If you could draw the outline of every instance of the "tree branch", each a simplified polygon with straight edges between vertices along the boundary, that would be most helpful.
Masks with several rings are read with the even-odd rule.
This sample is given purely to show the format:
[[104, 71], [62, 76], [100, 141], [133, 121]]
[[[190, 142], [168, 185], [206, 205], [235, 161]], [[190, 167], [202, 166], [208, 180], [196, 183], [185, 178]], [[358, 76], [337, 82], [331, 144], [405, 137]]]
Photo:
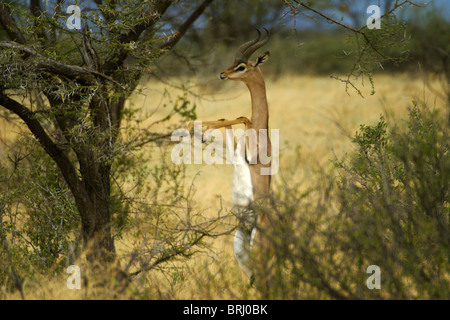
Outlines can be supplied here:
[[[381, 19], [388, 15], [392, 13], [397, 9], [407, 3], [415, 5], [409, 0], [405, 0], [399, 4], [397, 0], [396, 2], [392, 8], [393, 9], [391, 9], [380, 16], [380, 20]], [[360, 32], [364, 29], [367, 28], [367, 25], [364, 25], [357, 30]], [[387, 5], [386, 8], [388, 8]]]
[[0, 22], [3, 27], [7, 33], [10, 39], [19, 43], [24, 44], [26, 43], [26, 40], [22, 33], [18, 27], [8, 7], [2, 2], [1, 4], [0, 2]]
[[45, 45], [51, 42], [51, 38], [47, 30], [42, 26], [41, 25], [42, 20], [42, 16], [44, 13], [42, 9], [40, 0], [30, 0], [30, 11], [35, 18], [36, 18], [35, 22], [35, 26], [38, 31], [37, 30], [37, 34], [39, 37], [39, 41], [44, 45]]
[[183, 256], [187, 257], [192, 255], [194, 253], [188, 253], [189, 249], [200, 243], [200, 242], [207, 234], [202, 232], [197, 238], [190, 243], [180, 248], [175, 247], [172, 251], [164, 253], [151, 264], [143, 267], [136, 271], [128, 274], [128, 276], [132, 277], [137, 275], [143, 272], [150, 271], [158, 265], [178, 256]]
[[[151, 18], [145, 19], [145, 21], [137, 24], [126, 33], [119, 35], [118, 41], [121, 45], [132, 41], [137, 41], [143, 32], [148, 28], [150, 28], [157, 23], [170, 6], [174, 0], [163, 0], [157, 2], [154, 6], [154, 12]], [[111, 75], [118, 67], [122, 65], [123, 61], [127, 58], [129, 50], [130, 49], [120, 48], [119, 52], [113, 53], [109, 59], [103, 64], [102, 69], [106, 74]]]
[[[119, 86], [122, 85], [110, 77], [102, 73], [75, 65], [67, 65], [43, 56], [30, 47], [13, 42], [0, 41], [0, 48], [5, 48], [18, 50], [28, 57], [33, 56], [41, 59], [25, 65], [21, 65], [24, 69], [32, 67], [35, 71], [43, 71], [58, 75], [75, 80], [80, 80], [88, 84], [97, 84], [96, 76], [97, 76], [112, 82]], [[15, 63], [15, 67], [20, 67], [21, 64]]]
[[361, 33], [360, 31], [351, 27], [332, 18], [313, 8], [305, 4], [301, 1], [293, 0], [296, 4], [301, 6], [308, 10], [313, 12], [321, 16], [327, 20], [345, 28], [353, 32], [357, 33]]
[[0, 105], [9, 110], [21, 118], [50, 157], [55, 161], [64, 177], [69, 187], [74, 194], [80, 192], [80, 181], [78, 178], [76, 171], [74, 167], [68, 158], [64, 153], [63, 150], [58, 147], [49, 136], [31, 111], [20, 103], [10, 98], [0, 89]]
[[184, 35], [189, 28], [197, 19], [204, 11], [214, 0], [205, 0], [186, 20], [180, 27], [178, 31], [166, 42], [159, 48], [162, 49], [169, 49], [169, 50], [174, 47], [177, 43]]
[[118, 13], [119, 12], [115, 11], [116, 7], [116, 4], [114, 0], [109, 1], [108, 3], [110, 7], [111, 11], [105, 10], [105, 8], [103, 6], [103, 0], [94, 0], [94, 1], [101, 12], [105, 19], [108, 23], [113, 23]]
[[[363, 36], [366, 42], [377, 54], [386, 59], [388, 58], [382, 53], [378, 50], [363, 31], [367, 26], [363, 26], [358, 29], [356, 29], [336, 20], [313, 8], [307, 5], [301, 1], [293, 0], [296, 4], [301, 6], [308, 10], [313, 12], [319, 15], [329, 21], [355, 33]], [[396, 3], [393, 8], [381, 16], [381, 18], [388, 15], [394, 11], [399, 7], [405, 4], [410, 2], [409, 0], [405, 0], [400, 3]]]

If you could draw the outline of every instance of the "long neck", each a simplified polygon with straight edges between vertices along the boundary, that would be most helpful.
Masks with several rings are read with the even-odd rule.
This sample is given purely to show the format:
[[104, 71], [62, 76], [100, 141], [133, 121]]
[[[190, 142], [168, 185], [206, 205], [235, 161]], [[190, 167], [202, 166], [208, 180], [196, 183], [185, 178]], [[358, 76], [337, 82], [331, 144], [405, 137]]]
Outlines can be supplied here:
[[[251, 128], [258, 130], [263, 129], [267, 129], [267, 135], [268, 133], [268, 125], [269, 115], [264, 78], [259, 68], [256, 69], [251, 78], [247, 79], [246, 84], [249, 89], [251, 95], [252, 105]], [[254, 200], [269, 193], [270, 183], [270, 175], [261, 175], [261, 168], [270, 166], [270, 164], [262, 164], [259, 157], [261, 150], [260, 151], [261, 146], [258, 141], [258, 148], [257, 163], [250, 165], [250, 172], [254, 194]], [[267, 143], [265, 153], [263, 150], [261, 154], [271, 155], [271, 143], [269, 137], [267, 137]]]
[[267, 100], [266, 93], [265, 82], [261, 70], [257, 69], [253, 77], [245, 82], [250, 92], [252, 104], [251, 127], [255, 129], [268, 129], [268, 122], [269, 116]]

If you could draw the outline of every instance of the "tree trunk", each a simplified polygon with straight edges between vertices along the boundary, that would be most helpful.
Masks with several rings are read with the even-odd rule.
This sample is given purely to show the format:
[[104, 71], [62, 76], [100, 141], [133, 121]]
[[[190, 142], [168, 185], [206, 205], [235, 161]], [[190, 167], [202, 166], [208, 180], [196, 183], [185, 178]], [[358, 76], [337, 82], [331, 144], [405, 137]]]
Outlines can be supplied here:
[[[115, 259], [115, 251], [114, 240], [111, 234], [110, 194], [110, 165], [97, 166], [93, 163], [92, 168], [97, 170], [88, 170], [92, 173], [83, 175], [83, 186], [81, 192], [74, 195], [80, 213], [82, 225], [82, 236], [85, 246], [87, 259], [91, 264], [105, 266]], [[97, 174], [92, 174], [93, 171]]]
[[[93, 121], [92, 125], [83, 128], [82, 136], [89, 132], [90, 140], [79, 143], [83, 139], [72, 133], [74, 126], [80, 123], [80, 118], [72, 117], [65, 111], [66, 105], [58, 98], [50, 94], [46, 96], [55, 110], [61, 109], [63, 112], [55, 114], [57, 123], [66, 140], [76, 142], [71, 146], [76, 155], [79, 168], [78, 178], [71, 183], [66, 179], [73, 195], [80, 215], [82, 228], [81, 232], [87, 259], [91, 263], [105, 266], [115, 259], [115, 250], [114, 241], [111, 235], [110, 192], [110, 180], [113, 146], [116, 142], [118, 130], [112, 129], [120, 127], [120, 113], [123, 108], [125, 99], [110, 101], [106, 98], [106, 88], [99, 86], [96, 94], [92, 99], [88, 107]], [[64, 173], [64, 168], [60, 168]]]

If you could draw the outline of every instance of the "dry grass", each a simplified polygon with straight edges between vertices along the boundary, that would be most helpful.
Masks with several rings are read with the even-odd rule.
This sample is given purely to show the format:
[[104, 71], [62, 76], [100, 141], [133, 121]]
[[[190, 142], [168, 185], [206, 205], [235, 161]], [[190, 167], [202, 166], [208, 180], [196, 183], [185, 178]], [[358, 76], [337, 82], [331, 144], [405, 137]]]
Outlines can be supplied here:
[[[360, 124], [372, 124], [379, 120], [379, 115], [387, 111], [394, 113], [396, 118], [407, 114], [407, 109], [413, 99], [427, 100], [431, 105], [439, 106], [440, 101], [435, 98], [424, 85], [422, 80], [405, 74], [392, 76], [388, 75], [375, 76], [376, 94], [370, 96], [371, 86], [361, 87], [364, 98], [351, 91], [347, 95], [343, 84], [327, 77], [298, 76], [284, 77], [274, 82], [266, 80], [270, 115], [269, 124], [270, 129], [279, 129], [281, 168], [293, 165], [288, 162], [295, 149], [301, 148], [302, 164], [302, 171], [310, 171], [316, 166], [326, 165], [329, 160], [348, 151], [351, 146], [351, 141], [348, 136], [354, 135]], [[241, 83], [228, 81], [212, 80], [206, 84], [193, 84], [190, 90], [195, 94], [191, 97], [197, 106], [198, 120], [216, 120], [221, 118], [232, 119], [242, 116], [250, 117], [251, 113], [250, 97], [247, 88]], [[188, 173], [191, 178], [200, 173], [196, 180], [198, 202], [203, 206], [217, 206], [217, 197], [222, 196], [226, 204], [231, 198], [231, 181], [232, 169], [231, 165], [193, 165], [188, 165]], [[179, 90], [149, 81], [142, 86], [143, 93], [133, 96], [130, 100], [133, 105], [149, 112], [155, 112], [155, 117], [163, 116], [165, 111], [161, 106], [165, 101], [160, 97], [165, 88], [170, 90], [172, 98], [183, 93]], [[171, 83], [181, 85], [183, 80], [174, 79]], [[165, 130], [162, 125], [159, 130]]]
[[[295, 76], [281, 78], [276, 81], [266, 80], [270, 113], [270, 128], [279, 129], [280, 143], [280, 173], [286, 168], [299, 166], [299, 176], [295, 178], [307, 186], [309, 181], [315, 178], [315, 169], [328, 166], [330, 160], [351, 150], [351, 141], [348, 136], [353, 135], [361, 123], [372, 124], [378, 120], [380, 114], [387, 110], [395, 114], [396, 118], [405, 116], [412, 99], [424, 100], [439, 107], [442, 101], [437, 100], [424, 85], [421, 78], [404, 74], [402, 75], [378, 75], [374, 77], [376, 89], [375, 95], [370, 95], [371, 88], [368, 82], [365, 87], [360, 87], [365, 99], [350, 91], [347, 95], [343, 84], [327, 77]], [[238, 268], [232, 253], [232, 236], [224, 236], [214, 240], [211, 244], [214, 251], [200, 256], [181, 268], [184, 280], [174, 283], [166, 279], [157, 273], [150, 275], [152, 283], [148, 296], [178, 299], [197, 299], [258, 298], [254, 291], [247, 289], [247, 281]], [[210, 80], [199, 83], [191, 82], [187, 84], [192, 94], [188, 97], [197, 104], [198, 120], [215, 120], [221, 118], [233, 119], [242, 116], [250, 117], [250, 97], [246, 87], [241, 83]], [[194, 197], [196, 209], [204, 212], [206, 216], [215, 216], [222, 205], [225, 209], [231, 207], [231, 185], [232, 169], [231, 165], [192, 165], [187, 166], [188, 179], [194, 179], [195, 191]], [[153, 119], [163, 116], [168, 110], [162, 106], [182, 94], [181, 90], [153, 81], [147, 81], [140, 86], [141, 92], [133, 95], [130, 100], [131, 106], [142, 109], [142, 115], [152, 113], [154, 117], [139, 124], [144, 127], [150, 124]], [[66, 275], [62, 275], [49, 282], [39, 281], [42, 285], [25, 286], [27, 298], [66, 299], [91, 298], [103, 298], [104, 294], [87, 294], [82, 290], [75, 292], [65, 288]], [[0, 122], [0, 138], [3, 142], [14, 138], [4, 122]], [[128, 244], [125, 240], [116, 244], [118, 251], [126, 250]], [[295, 151], [300, 148], [300, 162], [293, 162]], [[181, 86], [183, 79], [171, 79], [172, 83]], [[133, 293], [127, 292], [116, 298], [129, 298]], [[155, 130], [164, 132], [165, 126], [155, 126]], [[170, 98], [164, 94], [166, 88], [170, 93]], [[438, 83], [431, 83], [434, 87], [438, 87]]]

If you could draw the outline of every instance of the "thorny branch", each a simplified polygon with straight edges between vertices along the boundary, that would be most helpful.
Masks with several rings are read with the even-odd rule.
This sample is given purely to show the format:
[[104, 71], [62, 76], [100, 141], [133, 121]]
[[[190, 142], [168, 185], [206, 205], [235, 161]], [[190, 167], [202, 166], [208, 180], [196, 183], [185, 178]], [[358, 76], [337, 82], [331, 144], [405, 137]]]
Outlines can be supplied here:
[[65, 64], [43, 56], [32, 48], [12, 41], [0, 41], [0, 48], [10, 49], [14, 49], [24, 54], [24, 59], [30, 56], [40, 59], [30, 65], [37, 71], [43, 71], [73, 79], [77, 79], [87, 83], [85, 84], [96, 84], [96, 78], [93, 76], [97, 76], [112, 82], [117, 85], [122, 86], [119, 83], [110, 77], [100, 72], [74, 65]]
[[[385, 60], [390, 59], [385, 54], [380, 51], [373, 42], [368, 36], [365, 29], [368, 27], [365, 25], [361, 27], [357, 28], [352, 27], [333, 18], [314, 8], [302, 1], [296, 0], [292, 0], [292, 2], [299, 6], [320, 16], [330, 22], [346, 29], [352, 32], [356, 35], [360, 35], [363, 37], [366, 44], [361, 50], [360, 48], [360, 54], [351, 71], [348, 75], [346, 80], [341, 79], [334, 76], [332, 77], [345, 83], [346, 85], [346, 92], [349, 85], [353, 87], [357, 92], [358, 94], [362, 96], [361, 92], [356, 87], [350, 80], [350, 78], [354, 73], [357, 66], [362, 59], [363, 55], [367, 53], [367, 48], [370, 47], [374, 52]], [[381, 19], [392, 14], [396, 10], [406, 4], [410, 4], [416, 6], [421, 6], [409, 0], [402, 1], [396, 0], [396, 1], [392, 8], [379, 17]], [[296, 11], [298, 9], [291, 7], [292, 10]], [[368, 79], [372, 82], [371, 78]]]

